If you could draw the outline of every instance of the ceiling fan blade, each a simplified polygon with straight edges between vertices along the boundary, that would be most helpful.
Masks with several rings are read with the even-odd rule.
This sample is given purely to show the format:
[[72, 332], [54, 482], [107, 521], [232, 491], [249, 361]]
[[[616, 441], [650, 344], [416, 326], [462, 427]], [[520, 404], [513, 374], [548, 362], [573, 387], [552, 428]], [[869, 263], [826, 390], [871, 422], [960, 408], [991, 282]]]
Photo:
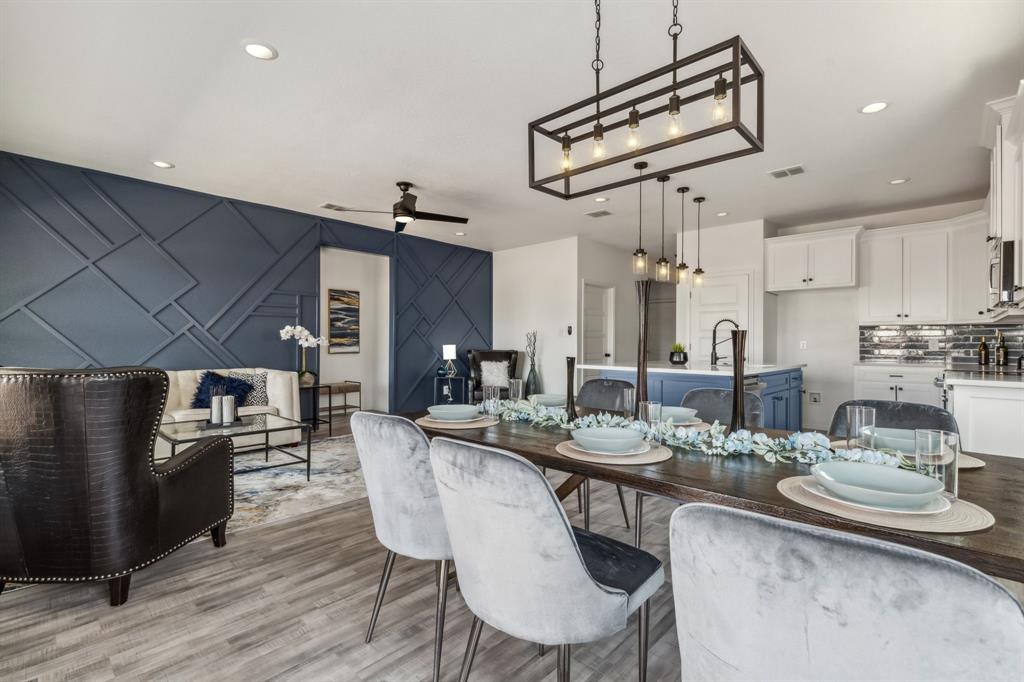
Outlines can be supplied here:
[[440, 214], [418, 211], [414, 214], [417, 220], [424, 220], [442, 222], [457, 223], [464, 224], [468, 223], [468, 218], [459, 217]]
[[341, 212], [375, 213], [386, 214], [391, 212], [387, 211], [383, 211], [363, 209], [355, 209], [331, 204], [329, 205], [323, 205], [319, 208]]

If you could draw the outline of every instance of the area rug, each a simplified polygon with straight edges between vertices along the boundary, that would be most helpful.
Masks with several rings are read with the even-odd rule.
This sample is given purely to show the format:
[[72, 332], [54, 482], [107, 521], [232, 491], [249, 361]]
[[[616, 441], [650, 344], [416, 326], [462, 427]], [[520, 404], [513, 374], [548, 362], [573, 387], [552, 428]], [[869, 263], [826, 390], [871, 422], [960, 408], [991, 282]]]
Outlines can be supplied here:
[[[291, 465], [248, 473], [247, 471], [267, 464], [261, 451], [245, 452], [236, 455], [234, 484], [235, 496], [234, 515], [228, 523], [229, 532], [277, 521], [330, 506], [366, 497], [366, 492], [352, 435], [346, 435], [316, 441], [312, 445], [312, 463], [310, 480], [306, 482], [306, 464], [297, 462]], [[272, 449], [269, 464], [288, 462], [289, 457]], [[285, 448], [305, 458], [305, 444], [295, 448]]]

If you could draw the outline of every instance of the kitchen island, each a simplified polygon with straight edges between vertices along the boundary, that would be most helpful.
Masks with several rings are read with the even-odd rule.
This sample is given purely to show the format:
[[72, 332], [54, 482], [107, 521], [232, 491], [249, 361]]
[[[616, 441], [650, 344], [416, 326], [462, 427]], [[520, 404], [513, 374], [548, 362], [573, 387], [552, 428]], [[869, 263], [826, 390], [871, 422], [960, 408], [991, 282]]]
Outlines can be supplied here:
[[[783, 365], [746, 365], [744, 369], [745, 391], [759, 394], [764, 404], [764, 427], [796, 431], [801, 429], [803, 392], [803, 364]], [[680, 405], [685, 394], [695, 388], [733, 388], [733, 366], [725, 364], [689, 363], [685, 366], [661, 362], [648, 363], [648, 399], [667, 405]], [[590, 374], [597, 373], [601, 378], [625, 380], [635, 385], [637, 370], [634, 364], [582, 364], [577, 366], [578, 371]]]

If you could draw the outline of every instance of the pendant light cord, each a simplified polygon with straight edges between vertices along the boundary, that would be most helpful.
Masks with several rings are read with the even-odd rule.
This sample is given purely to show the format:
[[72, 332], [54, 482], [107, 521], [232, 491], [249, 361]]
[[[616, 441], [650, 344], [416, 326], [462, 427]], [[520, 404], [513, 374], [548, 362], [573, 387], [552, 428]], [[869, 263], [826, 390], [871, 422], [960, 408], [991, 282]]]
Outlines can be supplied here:
[[[682, 31], [682, 26], [678, 21], [678, 0], [672, 0], [672, 23], [668, 29], [668, 34], [672, 40], [672, 60], [674, 64], [678, 59], [678, 38]], [[673, 94], [676, 94], [677, 76], [677, 69], [673, 69], [672, 73], [673, 81]]]
[[680, 251], [680, 262], [685, 264], [685, 193], [681, 193], [681, 228]]
[[[601, 22], [601, 11], [600, 0], [595, 0], [595, 58], [592, 63], [592, 68], [595, 74], [595, 94], [598, 98], [595, 104], [597, 119], [597, 123], [600, 123], [601, 108], [600, 99], [600, 73], [603, 68], [604, 64], [600, 57], [600, 52], [601, 40], [600, 36]], [[677, 2], [677, 0], [672, 1]]]
[[[661, 210], [661, 260], [664, 260], [665, 248], [665, 188], [666, 182], [661, 182], [662, 187]], [[663, 179], [659, 178], [659, 182]], [[667, 175], [665, 179], [667, 180]]]
[[701, 216], [701, 206], [702, 202], [698, 202], [698, 218], [697, 241], [698, 257], [697, 264], [697, 268], [700, 269], [700, 238]]
[[638, 175], [641, 179], [638, 183], [639, 194], [638, 227], [638, 250], [642, 250], [642, 188], [643, 186], [642, 181], [643, 171], [641, 168]]

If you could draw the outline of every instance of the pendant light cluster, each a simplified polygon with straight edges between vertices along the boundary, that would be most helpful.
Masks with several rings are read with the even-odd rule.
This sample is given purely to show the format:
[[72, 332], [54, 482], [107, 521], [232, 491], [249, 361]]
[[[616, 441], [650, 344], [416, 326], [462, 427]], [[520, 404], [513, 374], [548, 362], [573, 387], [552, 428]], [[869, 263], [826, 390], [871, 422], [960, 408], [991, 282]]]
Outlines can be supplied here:
[[[675, 265], [665, 256], [665, 192], [670, 176], [663, 173], [656, 178], [661, 187], [661, 257], [655, 262], [654, 275], [655, 282], [682, 284], [689, 279], [690, 271], [685, 259], [685, 215], [686, 195], [691, 189], [686, 186], [677, 187], [676, 191], [680, 196], [681, 217], [680, 230], [681, 251], [679, 260]], [[648, 275], [648, 255], [642, 245], [642, 182], [638, 189], [638, 246], [632, 255], [632, 273], [638, 279], [646, 279]], [[692, 286], [702, 286], [705, 272], [701, 266], [700, 256], [701, 208], [706, 199], [703, 195], [692, 200], [697, 206], [697, 245], [696, 266], [692, 273]], [[642, 175], [649, 165], [645, 162], [636, 162], [633, 167]]]
[[[687, 155], [685, 162], [664, 169], [664, 174], [670, 174], [763, 151], [763, 71], [739, 36], [681, 58], [678, 53], [679, 41], [683, 28], [678, 19], [678, 0], [672, 0], [672, 21], [667, 32], [672, 44], [672, 61], [666, 65], [603, 91], [600, 78], [604, 63], [601, 57], [602, 0], [594, 0], [594, 58], [591, 63], [595, 87], [594, 96], [529, 123], [529, 185], [533, 188], [567, 200], [642, 181], [644, 176], [609, 181], [597, 186], [573, 190], [571, 182], [587, 173], [644, 155], [663, 151], [685, 143], [719, 135], [727, 135], [745, 146], [724, 153], [719, 150]], [[560, 172], [537, 178], [535, 147], [536, 140], [558, 142], [561, 150]], [[756, 133], [741, 120], [741, 87], [749, 84], [756, 86]], [[582, 142], [590, 145], [589, 157], [578, 166], [573, 151]], [[644, 122], [653, 117], [664, 123], [653, 126]], [[614, 131], [618, 139], [611, 145], [607, 133]], [[708, 104], [704, 114], [699, 113], [704, 102]], [[684, 121], [683, 107], [688, 111]]]

